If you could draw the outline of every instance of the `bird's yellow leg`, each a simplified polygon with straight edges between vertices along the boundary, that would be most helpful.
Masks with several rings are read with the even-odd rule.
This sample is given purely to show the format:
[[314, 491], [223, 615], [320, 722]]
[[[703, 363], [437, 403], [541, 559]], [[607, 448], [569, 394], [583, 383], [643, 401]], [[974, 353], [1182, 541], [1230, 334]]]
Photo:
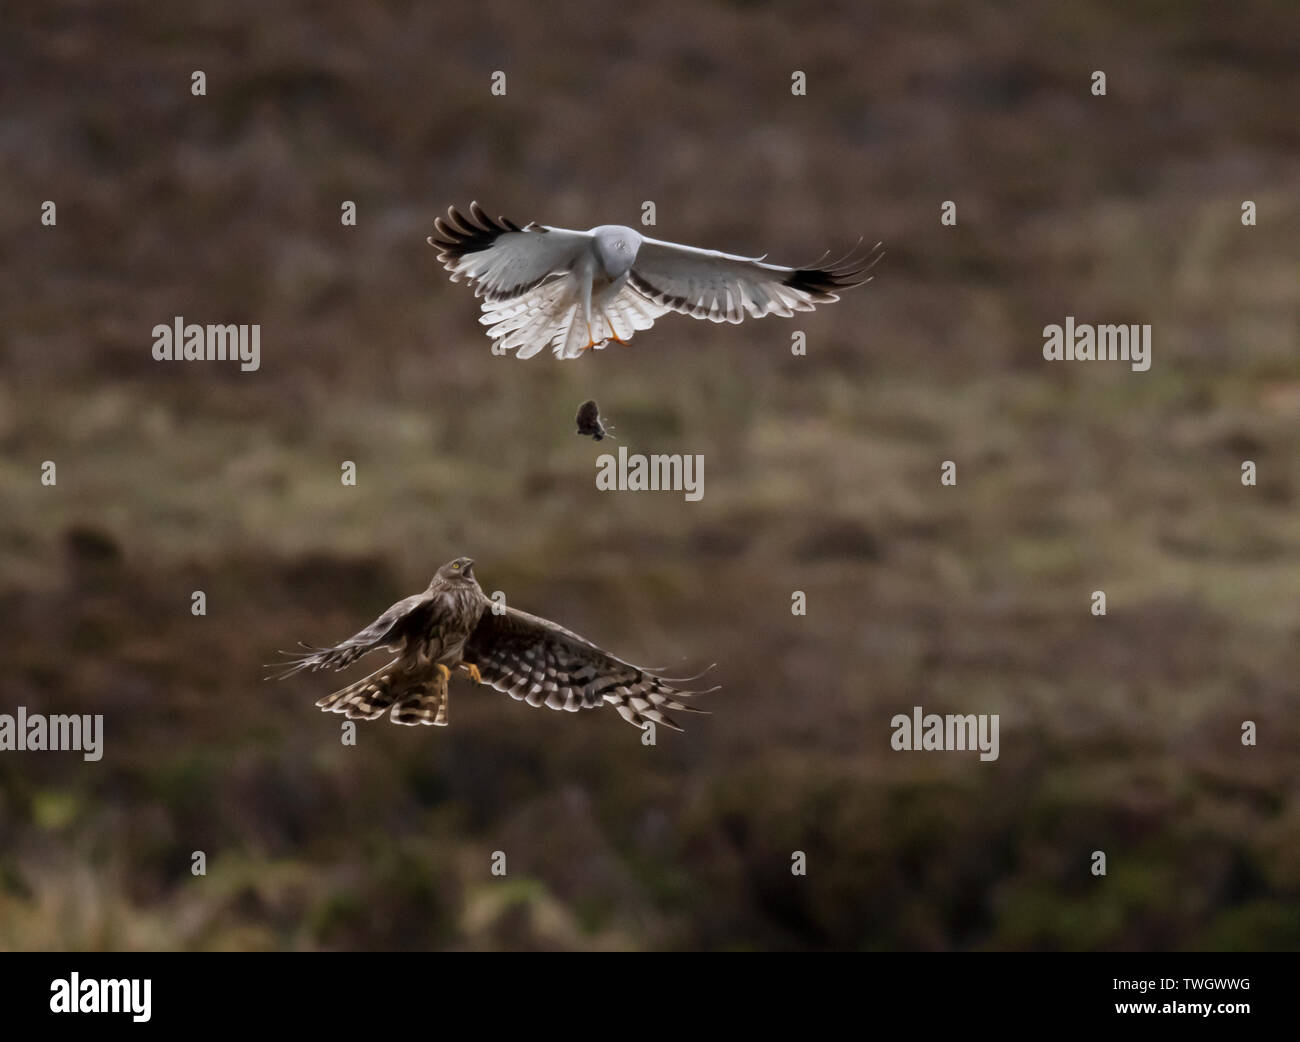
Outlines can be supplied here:
[[474, 683], [479, 684], [485, 683], [478, 668], [475, 664], [465, 662], [461, 662], [460, 667], [465, 670], [468, 676]]
[[451, 670], [445, 665], [441, 663], [437, 663], [435, 668], [440, 675], [441, 682], [444, 688], [445, 688], [449, 681], [451, 676]]
[[609, 327], [610, 337], [618, 343], [626, 346], [628, 342], [620, 337], [617, 334], [613, 323], [606, 313], [605, 318], [605, 322]]

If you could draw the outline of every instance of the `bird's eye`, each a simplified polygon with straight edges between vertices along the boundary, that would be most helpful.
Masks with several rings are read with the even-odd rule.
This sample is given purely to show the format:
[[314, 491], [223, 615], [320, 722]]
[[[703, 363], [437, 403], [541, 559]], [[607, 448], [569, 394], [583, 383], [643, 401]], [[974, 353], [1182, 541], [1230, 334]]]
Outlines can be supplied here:
[[460, 565], [459, 563], [454, 563], [452, 566], [454, 571], [455, 570], [459, 570], [461, 566]]

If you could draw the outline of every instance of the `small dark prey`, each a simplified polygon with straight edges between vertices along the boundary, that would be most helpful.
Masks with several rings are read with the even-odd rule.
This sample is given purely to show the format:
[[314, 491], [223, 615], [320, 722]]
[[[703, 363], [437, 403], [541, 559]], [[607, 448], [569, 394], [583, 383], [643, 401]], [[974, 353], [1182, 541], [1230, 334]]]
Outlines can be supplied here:
[[590, 436], [598, 442], [607, 436], [616, 437], [611, 433], [615, 428], [604, 423], [599, 414], [599, 409], [595, 400], [587, 400], [579, 408], [575, 418], [577, 427], [576, 434]]

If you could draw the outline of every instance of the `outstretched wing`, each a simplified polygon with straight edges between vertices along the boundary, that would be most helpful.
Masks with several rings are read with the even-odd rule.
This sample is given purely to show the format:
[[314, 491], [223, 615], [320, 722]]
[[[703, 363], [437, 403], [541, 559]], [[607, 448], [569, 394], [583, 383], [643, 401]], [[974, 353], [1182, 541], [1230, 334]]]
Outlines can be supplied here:
[[476, 296], [484, 297], [484, 307], [524, 297], [550, 277], [568, 273], [581, 252], [590, 247], [592, 236], [588, 233], [531, 224], [523, 228], [503, 216], [493, 221], [475, 201], [466, 217], [453, 207], [448, 209], [447, 216], [435, 220], [435, 233], [426, 240], [440, 250], [438, 258], [450, 273], [452, 282], [465, 280], [474, 286]]
[[812, 311], [816, 304], [837, 301], [838, 291], [870, 281], [868, 272], [884, 253], [880, 243], [865, 251], [859, 249], [834, 262], [806, 268], [793, 268], [765, 263], [762, 258], [750, 258], [650, 239], [643, 239], [629, 278], [630, 285], [651, 301], [674, 311], [717, 322], [741, 323], [746, 313], [757, 318], [773, 313], [789, 318], [795, 311]]
[[343, 669], [370, 652], [381, 648], [395, 650], [410, 637], [427, 631], [436, 599], [420, 593], [395, 603], [372, 623], [348, 639], [332, 647], [317, 647], [302, 645], [305, 650], [290, 656], [289, 666], [279, 678], [284, 678], [304, 670]]
[[681, 731], [665, 711], [702, 712], [677, 700], [700, 692], [674, 690], [662, 677], [613, 657], [586, 639], [547, 620], [509, 607], [503, 615], [486, 610], [464, 649], [464, 663], [476, 665], [485, 683], [531, 705], [574, 711], [612, 704], [624, 719], [642, 728], [648, 720]]

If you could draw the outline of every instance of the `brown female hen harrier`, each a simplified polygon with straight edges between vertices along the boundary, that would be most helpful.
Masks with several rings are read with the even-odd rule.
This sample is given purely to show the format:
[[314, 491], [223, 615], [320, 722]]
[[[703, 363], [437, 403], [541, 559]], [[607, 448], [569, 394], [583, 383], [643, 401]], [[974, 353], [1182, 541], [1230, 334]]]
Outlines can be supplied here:
[[374, 720], [389, 711], [393, 723], [446, 726], [450, 672], [461, 667], [474, 682], [487, 684], [531, 705], [574, 711], [612, 704], [623, 718], [641, 728], [650, 722], [682, 730], [665, 712], [702, 712], [677, 700], [704, 692], [674, 690], [667, 679], [614, 657], [587, 640], [550, 621], [508, 607], [498, 615], [473, 574], [473, 560], [462, 556], [440, 567], [425, 592], [400, 600], [364, 629], [334, 647], [316, 648], [305, 645], [281, 679], [303, 670], [342, 669], [380, 647], [398, 653], [397, 657], [370, 675], [317, 701], [317, 707], [355, 719]]

